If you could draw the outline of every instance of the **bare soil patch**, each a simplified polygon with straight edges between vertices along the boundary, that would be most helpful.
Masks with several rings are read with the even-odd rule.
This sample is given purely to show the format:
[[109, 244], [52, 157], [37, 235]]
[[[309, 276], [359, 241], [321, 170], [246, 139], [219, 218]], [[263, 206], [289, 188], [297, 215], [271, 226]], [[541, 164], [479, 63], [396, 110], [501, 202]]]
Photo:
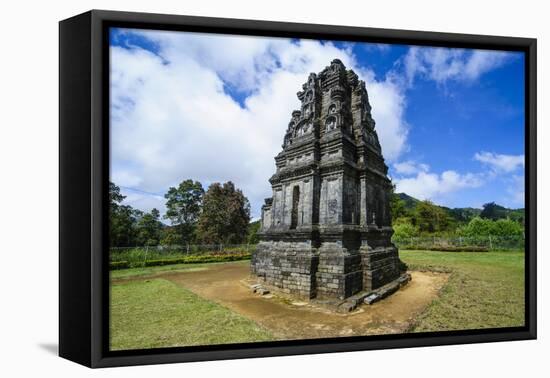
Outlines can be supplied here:
[[449, 273], [422, 272], [413, 270], [411, 282], [389, 297], [372, 305], [361, 305], [358, 310], [348, 314], [339, 314], [300, 300], [293, 300], [277, 295], [260, 296], [252, 292], [247, 284], [250, 275], [249, 263], [241, 263], [216, 264], [206, 270], [162, 274], [162, 277], [186, 288], [205, 298], [218, 303], [256, 322], [270, 331], [278, 339], [298, 339], [400, 333], [407, 332], [417, 317], [436, 297], [449, 278]]

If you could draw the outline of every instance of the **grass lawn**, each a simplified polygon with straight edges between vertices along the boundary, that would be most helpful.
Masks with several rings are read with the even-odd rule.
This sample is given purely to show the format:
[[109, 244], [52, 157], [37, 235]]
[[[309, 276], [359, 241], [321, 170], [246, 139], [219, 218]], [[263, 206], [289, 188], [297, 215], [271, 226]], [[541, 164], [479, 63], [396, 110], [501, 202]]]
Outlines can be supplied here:
[[451, 275], [449, 281], [442, 290], [439, 298], [434, 301], [418, 319], [412, 331], [417, 332], [523, 326], [525, 321], [524, 252], [448, 252], [410, 251], [400, 250], [400, 258], [413, 270], [450, 271]]
[[[162, 273], [184, 272], [204, 270], [219, 264], [249, 264], [249, 260], [229, 263], [184, 264], [117, 270], [111, 272], [111, 350], [232, 343], [274, 340], [270, 332], [252, 321], [218, 304], [200, 297], [188, 290], [162, 278]], [[410, 331], [415, 332], [457, 330], [520, 326], [524, 325], [524, 252], [449, 252], [400, 250], [400, 258], [408, 264], [410, 270], [442, 271], [451, 273], [449, 280], [439, 295], [416, 320]]]
[[272, 337], [269, 332], [261, 328], [255, 323], [213, 302], [203, 299], [189, 291], [163, 279], [155, 279], [128, 281], [113, 284], [111, 288], [111, 350], [216, 344], [249, 342], [271, 340]]
[[173, 273], [187, 271], [198, 271], [207, 269], [216, 264], [237, 264], [241, 263], [248, 264], [250, 260], [242, 260], [244, 261], [213, 263], [203, 263], [191, 264], [187, 263], [158, 266], [133, 268], [127, 269], [113, 270], [109, 273], [112, 280], [124, 279], [136, 277], [144, 277], [154, 276], [165, 272], [168, 273]]

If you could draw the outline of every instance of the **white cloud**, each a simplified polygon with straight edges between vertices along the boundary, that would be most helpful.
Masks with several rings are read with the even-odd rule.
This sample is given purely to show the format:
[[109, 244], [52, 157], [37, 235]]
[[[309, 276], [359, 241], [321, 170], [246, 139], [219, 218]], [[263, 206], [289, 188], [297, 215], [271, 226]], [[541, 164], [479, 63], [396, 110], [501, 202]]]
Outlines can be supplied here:
[[415, 78], [419, 76], [436, 81], [439, 85], [451, 80], [456, 81], [472, 82], [476, 80], [482, 75], [505, 64], [513, 55], [507, 52], [483, 50], [474, 50], [443, 48], [411, 47], [404, 59], [405, 72], [409, 85], [413, 84]]
[[397, 174], [410, 175], [415, 174], [421, 172], [428, 172], [430, 167], [427, 164], [419, 163], [410, 160], [402, 162], [392, 164], [394, 169]]
[[391, 44], [377, 43], [364, 43], [363, 45], [365, 50], [368, 52], [374, 51], [378, 51], [382, 53], [386, 53], [390, 51], [392, 47], [392, 45]]
[[511, 204], [522, 207], [526, 206], [525, 205], [525, 177], [522, 175], [512, 175], [510, 184], [507, 189], [507, 191], [510, 196], [510, 200]]
[[525, 196], [524, 191], [524, 177], [521, 173], [510, 176], [510, 173], [518, 171], [524, 167], [524, 155], [508, 155], [484, 152], [474, 154], [474, 159], [483, 163], [487, 168], [480, 172], [474, 173], [470, 172], [460, 173], [453, 170], [447, 170], [440, 174], [431, 172], [428, 165], [409, 160], [391, 165], [398, 178], [393, 178], [397, 192], [403, 192], [420, 199], [429, 199], [441, 204], [445, 204], [449, 198], [449, 194], [465, 189], [479, 188], [490, 183], [503, 186], [507, 195], [499, 199], [503, 204], [510, 206], [523, 206]]
[[474, 159], [490, 167], [494, 172], [499, 173], [503, 172], [508, 173], [512, 172], [520, 168], [523, 168], [525, 164], [525, 159], [523, 154], [519, 155], [511, 155], [499, 154], [488, 152], [479, 152], [474, 155]]
[[[334, 44], [308, 40], [294, 41], [285, 39], [200, 35], [191, 33], [140, 31], [141, 35], [148, 38], [158, 46], [157, 54], [136, 47], [129, 49], [118, 47], [111, 47], [111, 166], [112, 177], [116, 184], [160, 194], [188, 177], [207, 185], [211, 182], [233, 180], [250, 199], [255, 216], [263, 200], [271, 194], [268, 178], [275, 172], [274, 157], [280, 150], [282, 141], [292, 110], [300, 107], [296, 95], [310, 72], [319, 72], [335, 58], [341, 59], [348, 68], [353, 68], [366, 82], [384, 156], [390, 161], [396, 159], [405, 151], [408, 126], [404, 120], [405, 98], [400, 86], [390, 77], [383, 81], [375, 81], [373, 73], [358, 66], [349, 49], [338, 49]], [[225, 92], [228, 84], [246, 97], [243, 106]], [[159, 198], [147, 201], [142, 197], [134, 199], [136, 206], [151, 206], [159, 203]]]
[[441, 202], [444, 195], [463, 189], [480, 187], [484, 183], [483, 176], [471, 173], [461, 174], [451, 170], [447, 170], [440, 174], [423, 171], [418, 172], [415, 176], [395, 179], [394, 180], [397, 192], [403, 192], [421, 200], [428, 199]]
[[382, 81], [378, 81], [374, 80], [373, 75], [362, 74], [363, 79], [364, 78], [372, 107], [372, 115], [376, 122], [376, 126], [384, 157], [391, 162], [399, 158], [403, 152], [408, 151], [407, 138], [410, 127], [405, 119], [406, 97], [402, 88], [394, 77], [388, 76]]

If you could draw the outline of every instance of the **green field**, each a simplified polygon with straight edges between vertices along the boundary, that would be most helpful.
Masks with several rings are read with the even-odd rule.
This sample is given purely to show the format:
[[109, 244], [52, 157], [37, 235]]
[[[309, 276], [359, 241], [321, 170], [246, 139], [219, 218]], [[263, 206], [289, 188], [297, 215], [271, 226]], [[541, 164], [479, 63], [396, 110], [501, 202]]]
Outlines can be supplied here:
[[415, 332], [455, 330], [524, 326], [525, 305], [524, 286], [524, 252], [439, 252], [417, 251], [400, 251], [400, 258], [408, 264], [410, 270], [447, 271], [451, 273], [450, 279], [441, 292], [439, 298], [435, 300], [417, 320], [416, 325], [411, 329]]
[[[200, 297], [186, 289], [161, 278], [166, 273], [205, 270], [214, 264], [182, 264], [120, 270], [111, 272], [112, 283], [111, 292], [111, 350], [246, 342], [272, 340], [270, 331], [262, 328], [252, 321], [218, 304]], [[438, 331], [520, 326], [524, 325], [524, 252], [456, 252], [400, 251], [400, 258], [409, 265], [410, 270], [449, 272], [451, 276], [439, 295], [416, 320], [409, 331], [414, 332]], [[235, 264], [245, 264], [249, 262], [244, 261]]]
[[111, 329], [110, 340], [111, 350], [125, 350], [130, 349], [232, 343], [272, 340], [270, 333], [251, 321], [219, 305], [201, 298], [189, 291], [163, 279], [151, 279], [139, 281], [130, 281], [112, 285], [111, 294]]
[[131, 268], [129, 269], [114, 270], [110, 272], [111, 280], [118, 280], [137, 277], [149, 277], [159, 275], [165, 273], [174, 273], [188, 271], [194, 271], [208, 269], [208, 267], [220, 263], [206, 263], [190, 264], [186, 263], [184, 264], [175, 264], [159, 266]]

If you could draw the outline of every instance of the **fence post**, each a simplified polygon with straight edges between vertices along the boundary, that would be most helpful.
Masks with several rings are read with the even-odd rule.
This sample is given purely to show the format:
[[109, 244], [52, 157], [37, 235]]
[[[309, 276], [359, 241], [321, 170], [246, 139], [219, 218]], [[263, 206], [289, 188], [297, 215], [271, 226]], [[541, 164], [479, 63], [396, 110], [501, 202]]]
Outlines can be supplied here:
[[493, 250], [492, 239], [490, 234], [489, 236], [489, 242], [490, 250]]
[[146, 266], [147, 255], [149, 246], [146, 246], [146, 248], [144, 260], [144, 266]]

